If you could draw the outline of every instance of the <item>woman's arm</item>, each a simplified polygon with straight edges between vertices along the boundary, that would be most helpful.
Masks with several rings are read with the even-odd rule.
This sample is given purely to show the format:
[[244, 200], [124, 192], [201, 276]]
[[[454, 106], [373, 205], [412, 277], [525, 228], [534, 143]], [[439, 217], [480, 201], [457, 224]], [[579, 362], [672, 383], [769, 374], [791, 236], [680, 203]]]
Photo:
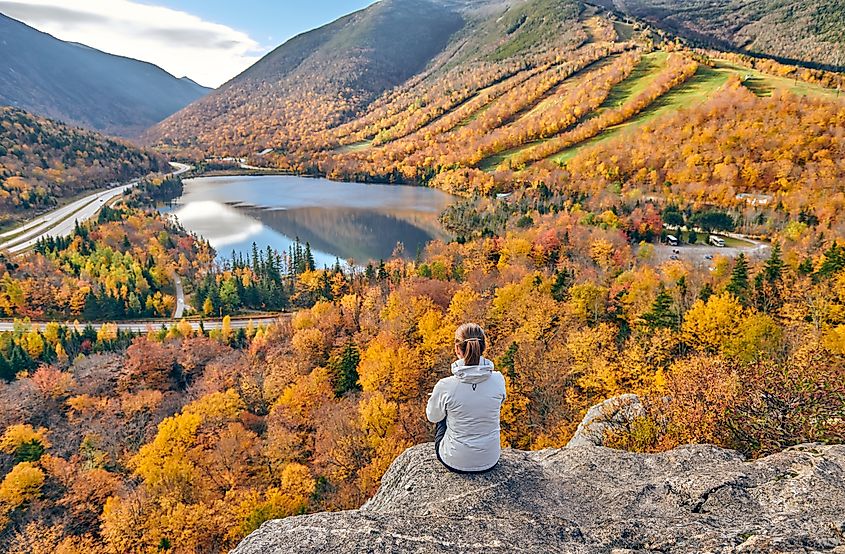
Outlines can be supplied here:
[[446, 405], [447, 397], [446, 392], [440, 381], [435, 386], [433, 391], [429, 397], [426, 408], [426, 415], [428, 420], [433, 423], [437, 423], [446, 418]]

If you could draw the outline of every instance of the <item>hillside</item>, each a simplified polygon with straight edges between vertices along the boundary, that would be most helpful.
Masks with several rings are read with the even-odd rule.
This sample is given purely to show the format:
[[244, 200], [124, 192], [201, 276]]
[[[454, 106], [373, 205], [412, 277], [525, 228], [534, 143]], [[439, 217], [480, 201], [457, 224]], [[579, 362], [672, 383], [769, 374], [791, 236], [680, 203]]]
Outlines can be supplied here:
[[814, 0], [808, 1], [776, 0], [599, 0], [595, 3], [644, 20], [674, 33], [702, 43], [800, 62], [816, 66], [845, 69], [845, 3], [841, 0]]
[[61, 199], [73, 196], [81, 192], [165, 169], [167, 165], [165, 160], [156, 154], [140, 150], [133, 146], [80, 128], [70, 127], [55, 121], [33, 115], [17, 108], [0, 107], [0, 222], [4, 223], [10, 219], [18, 219], [33, 211], [55, 205]]
[[178, 79], [154, 65], [129, 58], [111, 55], [83, 45], [61, 41], [0, 13], [0, 105], [10, 105], [47, 117], [114, 135], [134, 136], [207, 93], [207, 89], [186, 78]]
[[[417, 4], [388, 0], [288, 42], [217, 92], [179, 112], [149, 132], [146, 138], [178, 156], [251, 155], [253, 164], [347, 180], [427, 184], [460, 195], [509, 191], [520, 183], [544, 181], [548, 186], [590, 186], [590, 174], [567, 176], [555, 172], [579, 154], [601, 144], [619, 147], [634, 133], [681, 110], [716, 104], [738, 85], [759, 99], [758, 105], [774, 106], [806, 96], [823, 99], [827, 110], [837, 110], [837, 88], [845, 85], [843, 75], [715, 50], [702, 53], [669, 42], [655, 43], [657, 32], [608, 17], [604, 10], [575, 0], [475, 1], [433, 3], [421, 24], [441, 28], [443, 17], [462, 26], [423, 52], [417, 42], [395, 37], [384, 43], [372, 36], [414, 14]], [[752, 187], [725, 182], [726, 188], [713, 191], [708, 200], [731, 206], [734, 194], [753, 192]], [[384, 69], [401, 62], [407, 67], [412, 52], [415, 68], [401, 75]], [[802, 133], [782, 117], [769, 127]], [[355, 57], [339, 48], [338, 43], [368, 55]], [[343, 71], [338, 77], [323, 62], [336, 59], [332, 64]], [[760, 188], [773, 189], [770, 170]], [[791, 186], [790, 194], [818, 194]], [[782, 90], [790, 95], [767, 101]], [[259, 157], [254, 154], [268, 148], [273, 150]]]
[[427, 0], [385, 0], [366, 9], [346, 16], [330, 24], [295, 37], [268, 54], [254, 65], [206, 97], [166, 120], [147, 134], [151, 139], [183, 145], [198, 145], [204, 148], [220, 146], [219, 151], [251, 152], [257, 141], [271, 141], [280, 146], [304, 134], [342, 122], [385, 90], [399, 84], [423, 69], [444, 47], [453, 33], [462, 27], [463, 20], [457, 12], [444, 5]]
[[581, 25], [572, 24], [581, 8], [576, 0], [532, 0], [525, 2], [420, 0], [385, 0], [287, 42], [218, 90], [164, 121], [145, 135], [151, 142], [178, 147], [181, 153], [192, 147], [220, 154], [250, 154], [264, 149], [264, 144], [286, 151], [309, 148], [316, 135], [356, 118], [383, 93], [400, 85], [400, 89], [425, 87], [447, 75], [462, 75], [467, 84], [456, 84], [452, 93], [429, 88], [425, 96], [457, 93], [473, 79], [496, 80], [520, 66], [538, 64], [533, 55], [561, 44], [577, 43]]

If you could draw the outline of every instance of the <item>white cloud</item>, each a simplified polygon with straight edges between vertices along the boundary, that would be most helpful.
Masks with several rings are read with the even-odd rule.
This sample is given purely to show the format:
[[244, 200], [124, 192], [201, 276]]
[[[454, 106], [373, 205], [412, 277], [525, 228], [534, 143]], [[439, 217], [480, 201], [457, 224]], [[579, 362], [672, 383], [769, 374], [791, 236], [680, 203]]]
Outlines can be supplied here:
[[147, 5], [129, 0], [23, 0], [0, 0], [0, 12], [63, 40], [77, 42], [111, 53], [147, 61], [155, 64], [178, 77], [186, 75], [203, 85], [216, 87], [245, 69], [259, 59], [267, 50], [247, 34], [224, 25], [206, 21], [192, 14], [160, 6]]

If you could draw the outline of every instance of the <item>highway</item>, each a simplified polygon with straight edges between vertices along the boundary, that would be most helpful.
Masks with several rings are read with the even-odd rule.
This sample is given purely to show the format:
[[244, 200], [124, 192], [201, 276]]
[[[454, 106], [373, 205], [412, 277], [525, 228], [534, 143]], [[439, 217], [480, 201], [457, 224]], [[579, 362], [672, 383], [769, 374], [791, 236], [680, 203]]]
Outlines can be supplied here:
[[[138, 183], [134, 181], [108, 190], [96, 192], [62, 207], [40, 216], [22, 226], [0, 234], [0, 239], [11, 237], [0, 245], [0, 249], [4, 250], [11, 254], [17, 254], [31, 247], [46, 236], [61, 237], [69, 235], [73, 230], [77, 221], [81, 223], [96, 216], [104, 205]], [[172, 172], [170, 176], [180, 175], [192, 169], [192, 166], [171, 162], [176, 171]]]
[[[0, 249], [13, 254], [22, 252], [47, 236], [68, 236], [72, 231], [77, 221], [82, 222], [94, 217], [104, 205], [128, 189], [136, 185], [137, 181], [106, 190], [96, 192], [62, 207], [40, 216], [14, 229], [0, 234]], [[187, 306], [180, 276], [174, 275], [177, 302], [174, 312], [174, 319], [143, 320], [115, 322], [119, 330], [143, 333], [177, 325], [181, 319]], [[230, 319], [231, 329], [244, 329], [250, 326], [269, 325], [287, 318], [290, 314], [280, 314], [273, 316], [264, 316], [252, 318], [241, 317]], [[202, 323], [204, 330], [219, 330], [223, 324], [222, 317], [206, 320], [185, 320], [197, 331]], [[105, 322], [84, 322], [58, 321], [59, 325], [82, 327], [88, 325], [99, 329]], [[175, 169], [169, 176], [181, 175], [191, 170], [192, 166], [174, 162], [170, 162]], [[0, 319], [0, 332], [9, 332], [15, 329], [15, 320]], [[42, 328], [49, 322], [45, 321], [28, 324]]]
[[[178, 321], [162, 320], [148, 320], [146, 321], [128, 321], [116, 323], [120, 330], [141, 333], [160, 330], [163, 325], [169, 328], [178, 324]], [[287, 318], [289, 314], [279, 314], [281, 315], [250, 318], [231, 318], [231, 329], [247, 328], [251, 323], [254, 327], [276, 323]], [[56, 322], [67, 327], [77, 326], [81, 329], [89, 324], [97, 330], [105, 323], [101, 322]], [[222, 326], [222, 319], [202, 320], [204, 330], [219, 330]], [[14, 320], [0, 320], [0, 332], [9, 332], [14, 330]], [[200, 326], [200, 320], [186, 320], [194, 330], [198, 330]], [[43, 329], [48, 322], [31, 322], [30, 325], [36, 325]]]

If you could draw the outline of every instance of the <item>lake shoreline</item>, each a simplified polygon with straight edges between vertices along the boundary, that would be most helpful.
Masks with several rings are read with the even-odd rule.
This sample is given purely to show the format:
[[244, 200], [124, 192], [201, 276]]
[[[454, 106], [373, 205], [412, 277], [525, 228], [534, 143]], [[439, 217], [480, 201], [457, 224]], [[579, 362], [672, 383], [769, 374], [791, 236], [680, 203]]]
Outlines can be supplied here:
[[224, 261], [232, 254], [245, 255], [251, 253], [253, 241], [261, 252], [268, 246], [282, 254], [298, 240], [312, 248], [318, 267], [333, 265], [337, 260], [376, 261], [390, 258], [398, 251], [407, 257], [412, 256], [433, 240], [447, 238], [439, 222], [440, 213], [455, 201], [454, 197], [436, 189], [410, 185], [337, 181], [311, 176], [277, 175], [239, 171], [237, 175], [226, 172], [218, 176], [207, 173], [185, 179], [183, 194], [166, 205], [161, 211], [173, 214], [186, 229], [208, 240]]

